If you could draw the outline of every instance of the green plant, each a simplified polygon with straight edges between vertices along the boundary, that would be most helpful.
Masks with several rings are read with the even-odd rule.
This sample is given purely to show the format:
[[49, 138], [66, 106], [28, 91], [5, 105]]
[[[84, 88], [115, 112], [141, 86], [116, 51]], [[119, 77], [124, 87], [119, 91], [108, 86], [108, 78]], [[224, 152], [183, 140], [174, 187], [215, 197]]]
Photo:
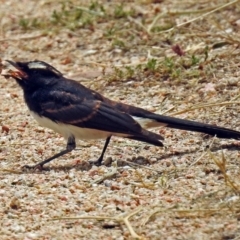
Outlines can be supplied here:
[[192, 55], [191, 60], [191, 64], [194, 65], [198, 64], [200, 61], [201, 60], [194, 55]]
[[129, 66], [125, 66], [126, 73], [126, 77], [129, 78], [133, 77], [135, 72], [133, 68]]
[[117, 5], [115, 9], [114, 10], [113, 16], [116, 18], [124, 18], [128, 16], [133, 16], [134, 14], [134, 10], [130, 10], [128, 11], [124, 10], [124, 6], [122, 2], [121, 4]]
[[29, 29], [30, 21], [28, 19], [22, 18], [19, 20], [19, 24], [21, 28], [22, 27], [24, 30], [28, 30]]
[[163, 62], [164, 66], [166, 66], [170, 72], [171, 71], [172, 71], [174, 67], [174, 62], [172, 58], [165, 57], [164, 61]]
[[125, 48], [125, 43], [122, 41], [118, 39], [114, 39], [112, 43], [112, 46], [116, 47], [115, 46], [117, 47], [124, 48]]
[[151, 58], [151, 60], [150, 58], [146, 64], [146, 67], [147, 69], [152, 71], [156, 70], [157, 66], [157, 60], [153, 58]]

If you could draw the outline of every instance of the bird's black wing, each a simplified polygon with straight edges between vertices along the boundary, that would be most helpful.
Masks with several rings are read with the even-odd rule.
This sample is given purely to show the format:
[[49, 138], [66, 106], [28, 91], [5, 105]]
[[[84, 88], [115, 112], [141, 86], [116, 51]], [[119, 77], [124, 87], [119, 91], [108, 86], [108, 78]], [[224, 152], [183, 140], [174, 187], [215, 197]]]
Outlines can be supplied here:
[[41, 100], [40, 106], [41, 110], [40, 115], [48, 118], [54, 121], [59, 123], [63, 123], [73, 125], [78, 127], [94, 129], [115, 133], [125, 134], [130, 137], [135, 137], [135, 139], [139, 139], [146, 140], [155, 140], [164, 139], [161, 136], [150, 132], [143, 129], [129, 114], [119, 111], [109, 104], [98, 100], [89, 99], [85, 99], [74, 94], [56, 90], [49, 93], [47, 98]]

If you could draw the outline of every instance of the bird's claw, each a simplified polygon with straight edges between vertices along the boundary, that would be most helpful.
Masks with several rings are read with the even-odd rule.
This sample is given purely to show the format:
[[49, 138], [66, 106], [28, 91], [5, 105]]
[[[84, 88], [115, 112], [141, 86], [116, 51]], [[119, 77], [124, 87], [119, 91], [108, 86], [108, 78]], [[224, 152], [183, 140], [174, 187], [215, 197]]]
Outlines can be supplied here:
[[26, 165], [22, 166], [22, 170], [26, 172], [26, 171], [29, 172], [29, 171], [34, 172], [40, 171], [40, 172], [45, 170], [49, 170], [45, 168], [44, 169], [43, 165], [42, 165], [37, 164], [32, 166]]

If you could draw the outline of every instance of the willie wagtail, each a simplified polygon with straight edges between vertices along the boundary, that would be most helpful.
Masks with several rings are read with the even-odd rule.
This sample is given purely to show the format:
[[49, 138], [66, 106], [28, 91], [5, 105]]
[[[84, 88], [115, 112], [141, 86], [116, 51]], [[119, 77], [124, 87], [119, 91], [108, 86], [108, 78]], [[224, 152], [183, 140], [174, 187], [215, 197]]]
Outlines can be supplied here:
[[161, 140], [165, 140], [161, 135], [151, 132], [145, 129], [163, 126], [173, 128], [205, 133], [221, 138], [240, 139], [240, 132], [225, 128], [207, 124], [156, 114], [141, 108], [113, 101], [90, 89], [73, 80], [65, 78], [62, 73], [47, 63], [38, 60], [27, 62], [15, 62], [7, 60], [15, 69], [6, 71], [2, 75], [6, 77], [13, 77], [23, 90], [25, 101], [32, 115], [40, 125], [54, 130], [59, 133], [67, 139], [67, 144], [66, 149], [43, 161], [33, 166], [34, 168], [41, 167], [45, 164], [73, 150], [76, 146], [75, 139], [106, 139], [101, 155], [95, 163], [97, 165], [101, 165], [103, 157], [112, 136], [117, 136], [145, 142], [157, 146], [163, 146]]

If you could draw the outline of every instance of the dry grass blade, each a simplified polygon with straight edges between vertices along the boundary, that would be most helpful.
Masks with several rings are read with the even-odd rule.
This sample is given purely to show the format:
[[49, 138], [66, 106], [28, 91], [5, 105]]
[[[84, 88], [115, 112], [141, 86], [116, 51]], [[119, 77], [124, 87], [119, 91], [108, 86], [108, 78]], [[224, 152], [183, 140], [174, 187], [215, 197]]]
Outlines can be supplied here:
[[104, 180], [109, 179], [115, 176], [118, 170], [117, 164], [118, 163], [114, 162], [112, 164], [112, 170], [108, 172], [102, 176], [92, 182], [92, 184], [99, 184], [103, 182]]
[[214, 155], [209, 149], [208, 152], [211, 158], [212, 158], [214, 162], [218, 167], [222, 173], [224, 177], [225, 183], [231, 187], [234, 191], [234, 192], [239, 193], [240, 191], [240, 189], [238, 185], [227, 175], [226, 170], [226, 159], [223, 152], [222, 153], [222, 159], [220, 160], [215, 156]]
[[146, 27], [140, 22], [130, 16], [128, 16], [128, 20], [134, 23], [141, 28], [147, 33], [150, 33]]
[[232, 208], [228, 207], [222, 207], [218, 208], [208, 208], [190, 209], [184, 209], [168, 208], [170, 209], [160, 208], [155, 210], [151, 213], [145, 218], [143, 220], [141, 224], [143, 226], [147, 224], [157, 213], [166, 213], [170, 214], [171, 213], [178, 214], [178, 217], [189, 218], [204, 217], [208, 216], [221, 212], [230, 212], [228, 211], [234, 212], [238, 212], [240, 209], [239, 207]]
[[112, 220], [116, 221], [120, 223], [122, 222], [125, 224], [129, 231], [131, 235], [134, 239], [144, 239], [136, 233], [133, 228], [130, 222], [129, 221], [130, 218], [138, 213], [142, 210], [142, 207], [140, 207], [129, 213], [120, 214], [120, 215], [115, 217], [101, 216], [87, 216], [71, 217], [55, 218], [50, 220], [69, 220], [86, 219], [104, 220]]
[[195, 160], [189, 167], [192, 167], [193, 166], [201, 160], [207, 153], [204, 151], [200, 156], [200, 157]]
[[135, 182], [129, 181], [128, 183], [135, 186], [142, 188], [144, 188], [152, 190], [157, 189], [157, 187], [155, 183], [154, 182], [146, 181], [142, 175], [143, 174], [139, 173], [138, 169], [136, 172], [136, 174], [139, 180], [137, 181], [139, 182]]
[[126, 163], [130, 165], [131, 166], [138, 167], [136, 168], [141, 168], [156, 172], [162, 174], [162, 171], [149, 167], [135, 163], [125, 160], [121, 160], [121, 161]]
[[0, 42], [17, 41], [19, 41], [23, 40], [23, 41], [27, 40], [34, 39], [42, 37], [46, 35], [45, 33], [39, 33], [41, 34], [34, 35], [24, 36], [20, 36], [16, 38], [10, 38], [0, 39]]
[[170, 114], [170, 116], [173, 116], [181, 114], [192, 111], [203, 108], [211, 107], [222, 106], [237, 104], [240, 104], [240, 102], [238, 101], [228, 101], [230, 102], [214, 103], [201, 104], [190, 107], [187, 109], [182, 110], [174, 113]]
[[[166, 16], [167, 15], [178, 15], [195, 14], [208, 12], [214, 9], [212, 8], [210, 9], [193, 10], [191, 11], [173, 11], [173, 10], [166, 12], [161, 13], [157, 15], [149, 26], [148, 26], [147, 31], [150, 35], [152, 29], [153, 29], [159, 19]], [[166, 32], [169, 31], [168, 29]]]
[[[141, 235], [144, 239], [237, 239], [240, 231], [239, 222], [240, 205], [239, 190], [239, 140], [216, 139], [211, 147], [212, 138], [204, 137], [199, 133], [166, 128], [152, 130], [165, 137], [164, 148], [149, 145], [128, 139], [117, 138], [106, 151], [108, 158], [104, 159], [104, 166], [91, 168], [87, 160], [96, 158], [102, 150], [103, 144], [102, 140], [78, 141], [78, 150], [73, 151], [48, 165], [48, 171], [21, 172], [21, 166], [38, 162], [65, 148], [66, 141], [58, 134], [38, 126], [30, 115], [25, 103], [22, 90], [13, 79], [0, 76], [0, 159], [1, 239], [140, 239]], [[0, 38], [1, 50], [0, 59], [9, 59], [15, 61], [43, 60], [52, 65], [67, 77], [73, 79], [111, 99], [165, 115], [173, 115], [202, 122], [206, 122], [239, 130], [240, 98], [240, 87], [238, 79], [240, 75], [239, 18], [240, 0], [162, 1], [145, 0], [141, 1], [78, 0], [60, 1], [53, 0], [35, 1], [9, 1], [1, 1], [0, 14]], [[220, 163], [218, 168], [207, 151], [206, 145], [210, 145], [211, 152]], [[47, 221], [59, 217], [76, 216], [66, 221]], [[109, 166], [112, 159], [118, 159], [118, 166]], [[225, 173], [226, 184], [219, 168]], [[225, 155], [221, 155], [221, 147]], [[79, 215], [82, 220], [76, 220]], [[145, 225], [141, 226], [143, 219]]]
[[100, 16], [104, 16], [105, 15], [101, 12], [94, 11], [89, 9], [85, 7], [82, 7], [78, 6], [77, 9], [79, 9], [94, 15]]
[[[202, 159], [207, 153], [205, 150], [200, 156], [201, 157], [197, 158], [198, 159], [194, 161], [189, 167], [193, 166], [194, 165]], [[210, 150], [216, 138], [215, 136], [214, 136], [210, 144], [209, 143], [209, 148]]]
[[212, 10], [197, 17], [183, 23], [177, 25], [167, 30], [161, 32], [159, 33], [164, 33], [172, 31], [177, 28], [179, 28], [183, 26], [196, 21], [205, 17], [209, 15], [225, 8], [231, 5], [235, 4], [240, 1], [238, 0], [234, 0], [234, 1], [227, 3], [215, 8]]
[[0, 169], [1, 172], [5, 172], [15, 174], [22, 174], [23, 172], [22, 171], [18, 171], [10, 169]]

